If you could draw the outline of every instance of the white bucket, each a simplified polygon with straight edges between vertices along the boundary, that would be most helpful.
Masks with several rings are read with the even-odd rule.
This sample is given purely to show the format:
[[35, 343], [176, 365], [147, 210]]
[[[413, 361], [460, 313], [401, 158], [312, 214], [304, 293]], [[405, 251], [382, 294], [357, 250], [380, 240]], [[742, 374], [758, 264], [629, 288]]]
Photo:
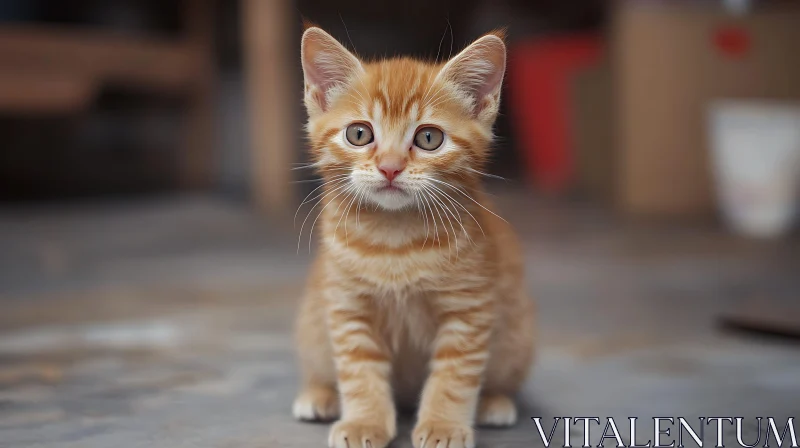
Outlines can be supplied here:
[[785, 234], [792, 228], [797, 214], [800, 186], [800, 105], [783, 103], [756, 101], [721, 101], [711, 105], [709, 112], [711, 146], [713, 155], [712, 160], [720, 209], [725, 220], [734, 231], [746, 236], [761, 238], [774, 238]]

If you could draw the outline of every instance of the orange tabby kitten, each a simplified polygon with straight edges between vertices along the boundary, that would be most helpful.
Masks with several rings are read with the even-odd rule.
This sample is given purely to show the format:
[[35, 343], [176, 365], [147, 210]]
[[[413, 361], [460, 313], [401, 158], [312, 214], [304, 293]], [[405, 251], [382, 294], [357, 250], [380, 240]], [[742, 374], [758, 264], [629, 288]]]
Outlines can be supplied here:
[[313, 164], [325, 181], [321, 195], [322, 248], [312, 270], [307, 294], [301, 307], [297, 335], [304, 382], [292, 410], [302, 420], [338, 420], [330, 430], [328, 445], [335, 448], [384, 448], [396, 435], [396, 406], [418, 406], [418, 420], [412, 436], [413, 447], [474, 447], [473, 424], [504, 426], [515, 424], [517, 416], [512, 396], [525, 380], [533, 353], [533, 305], [524, 292], [522, 261], [517, 242], [509, 226], [492, 212], [481, 190], [481, 173], [488, 156], [505, 67], [505, 47], [501, 33], [486, 34], [443, 65], [402, 58], [363, 62], [320, 28], [307, 28], [302, 39], [302, 60]]

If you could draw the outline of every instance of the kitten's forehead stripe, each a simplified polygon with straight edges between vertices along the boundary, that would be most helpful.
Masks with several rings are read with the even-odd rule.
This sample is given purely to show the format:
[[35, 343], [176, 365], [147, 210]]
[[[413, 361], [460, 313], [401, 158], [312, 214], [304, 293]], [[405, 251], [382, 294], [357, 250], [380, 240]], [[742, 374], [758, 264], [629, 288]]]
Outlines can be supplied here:
[[418, 119], [417, 115], [421, 104], [424, 104], [426, 96], [430, 96], [430, 92], [439, 89], [431, 84], [435, 78], [435, 74], [438, 67], [425, 64], [414, 60], [400, 58], [367, 65], [366, 70], [370, 79], [379, 81], [372, 83], [372, 88], [365, 93], [380, 105], [383, 118], [386, 123], [393, 127], [399, 126]]

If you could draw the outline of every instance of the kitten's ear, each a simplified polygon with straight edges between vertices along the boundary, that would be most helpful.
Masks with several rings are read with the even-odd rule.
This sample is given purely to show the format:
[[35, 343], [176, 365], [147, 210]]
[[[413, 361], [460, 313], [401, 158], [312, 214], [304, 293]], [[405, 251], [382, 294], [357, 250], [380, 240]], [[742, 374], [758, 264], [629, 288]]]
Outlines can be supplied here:
[[360, 61], [334, 38], [320, 28], [312, 26], [306, 29], [303, 35], [301, 43], [301, 58], [305, 81], [305, 101], [309, 116], [326, 111], [334, 96], [354, 77], [363, 72], [363, 67]]
[[499, 106], [500, 95], [506, 62], [506, 49], [501, 31], [481, 37], [446, 63], [438, 76], [455, 84], [459, 91], [463, 93], [471, 103], [474, 115], [481, 119], [494, 119]]

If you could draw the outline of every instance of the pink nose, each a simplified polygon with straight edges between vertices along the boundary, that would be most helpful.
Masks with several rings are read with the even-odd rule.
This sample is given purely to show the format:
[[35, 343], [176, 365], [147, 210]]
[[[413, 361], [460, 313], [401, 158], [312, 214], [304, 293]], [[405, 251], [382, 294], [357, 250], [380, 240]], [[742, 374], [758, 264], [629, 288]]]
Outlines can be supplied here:
[[402, 172], [405, 167], [404, 165], [396, 164], [381, 164], [378, 168], [381, 173], [391, 182], [395, 178]]

